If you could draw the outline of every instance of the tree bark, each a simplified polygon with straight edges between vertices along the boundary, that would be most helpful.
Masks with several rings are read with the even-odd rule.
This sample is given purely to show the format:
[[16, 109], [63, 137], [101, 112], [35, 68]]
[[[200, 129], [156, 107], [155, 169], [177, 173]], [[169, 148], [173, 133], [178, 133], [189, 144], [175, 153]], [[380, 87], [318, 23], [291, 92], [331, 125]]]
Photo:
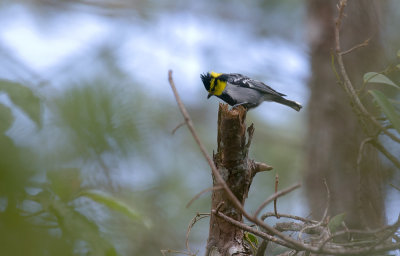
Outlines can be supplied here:
[[[337, 78], [331, 65], [331, 58], [334, 48], [334, 19], [337, 15], [336, 0], [308, 0], [309, 29], [310, 33], [312, 75], [309, 85], [311, 92], [308, 108], [309, 113], [308, 122], [308, 156], [305, 174], [306, 194], [314, 219], [321, 218], [325, 209], [327, 199], [323, 182], [325, 178], [331, 193], [329, 215], [334, 216], [340, 213], [346, 213], [346, 223], [349, 228], [372, 228], [381, 226], [385, 220], [381, 173], [377, 152], [371, 146], [367, 146], [360, 165], [357, 169], [357, 158], [361, 142], [365, 139], [365, 131], [370, 129], [367, 124], [361, 124], [353, 111], [345, 92], [338, 83]], [[377, 64], [382, 55], [379, 40], [379, 4], [375, 1], [349, 1], [341, 33], [342, 43], [342, 49], [346, 50], [372, 37], [369, 46], [352, 52], [345, 56], [345, 65], [354, 84], [361, 85], [363, 73], [377, 69]]]
[[[247, 130], [250, 137], [246, 140], [246, 125], [245, 121], [246, 115], [246, 110], [241, 107], [229, 110], [227, 104], [220, 104], [218, 116], [218, 135], [217, 142], [218, 144], [217, 153], [213, 156], [215, 165], [230, 189], [244, 206], [253, 177], [257, 172], [269, 169], [260, 168], [260, 164], [248, 159], [248, 153], [254, 128], [252, 124]], [[214, 215], [211, 214], [209, 236], [207, 246], [207, 255], [252, 255], [251, 251], [248, 246], [244, 241], [244, 231]], [[242, 213], [233, 205], [223, 189], [214, 189], [212, 195], [212, 208], [238, 221], [243, 222]], [[214, 187], [218, 186], [218, 182], [213, 175], [213, 183]]]

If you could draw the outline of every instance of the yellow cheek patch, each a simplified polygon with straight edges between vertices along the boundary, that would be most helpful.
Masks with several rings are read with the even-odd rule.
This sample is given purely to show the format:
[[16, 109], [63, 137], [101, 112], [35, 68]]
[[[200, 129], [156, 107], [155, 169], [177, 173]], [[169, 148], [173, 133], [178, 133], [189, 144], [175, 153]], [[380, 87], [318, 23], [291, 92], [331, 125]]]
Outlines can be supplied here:
[[216, 82], [217, 82], [215, 86], [215, 88], [214, 95], [218, 96], [221, 95], [225, 88], [227, 84], [228, 83], [217, 79]]
[[219, 76], [223, 74], [221, 73], [212, 72], [210, 73], [212, 78], [211, 77], [210, 86], [209, 92], [217, 96], [221, 95], [225, 88], [227, 83], [218, 79]]

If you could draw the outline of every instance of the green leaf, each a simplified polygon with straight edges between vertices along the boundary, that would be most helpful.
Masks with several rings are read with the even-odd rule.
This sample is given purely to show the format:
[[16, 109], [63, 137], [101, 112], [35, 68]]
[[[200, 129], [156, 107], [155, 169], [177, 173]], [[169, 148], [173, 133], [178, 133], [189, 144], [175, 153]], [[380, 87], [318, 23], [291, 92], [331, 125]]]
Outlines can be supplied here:
[[400, 133], [400, 116], [399, 114], [394, 107], [383, 93], [378, 90], [370, 90], [369, 92], [374, 98], [381, 109], [383, 113], [384, 113], [396, 130]]
[[[93, 190], [84, 190], [79, 193], [79, 196], [84, 196], [89, 198], [96, 202], [104, 205], [113, 210], [121, 213], [127, 216], [131, 219], [135, 221], [140, 220], [142, 220], [142, 217], [133, 209], [130, 206], [123, 202], [119, 199], [110, 195], [99, 191]], [[150, 223], [145, 223], [146, 225]]]
[[396, 66], [399, 70], [400, 68], [400, 64], [397, 64]]
[[2, 104], [0, 104], [0, 133], [2, 134], [9, 129], [13, 122], [14, 121], [14, 117], [11, 111], [11, 109], [6, 106]]
[[96, 223], [83, 214], [78, 211], [72, 206], [59, 200], [53, 200], [51, 203], [50, 212], [54, 215], [59, 226], [63, 233], [63, 238], [68, 239], [73, 241], [77, 241], [82, 240], [87, 242], [90, 246], [90, 255], [97, 255], [101, 256], [118, 255], [114, 247], [108, 240], [104, 238], [100, 229]]
[[248, 242], [255, 252], [257, 249], [258, 245], [258, 241], [257, 237], [253, 234], [248, 232], [245, 232], [244, 235], [245, 240]]
[[331, 219], [328, 224], [328, 227], [331, 233], [335, 233], [337, 229], [341, 226], [343, 221], [344, 221], [346, 214], [344, 213], [342, 213], [337, 215], [332, 218]]
[[400, 59], [400, 50], [398, 50], [397, 53], [397, 57], [399, 57]]
[[65, 201], [69, 201], [75, 199], [77, 195], [80, 191], [81, 185], [80, 169], [76, 168], [64, 168], [62, 169], [52, 170], [47, 172], [46, 176], [50, 182], [50, 187], [53, 192], [59, 196], [61, 200]]
[[365, 74], [364, 75], [364, 83], [377, 83], [386, 84], [394, 87], [398, 89], [400, 89], [400, 86], [397, 85], [387, 77], [384, 75], [379, 73], [373, 72], [369, 72]]
[[29, 117], [33, 121], [39, 126], [41, 126], [41, 111], [40, 98], [35, 95], [34, 94], [31, 89], [18, 83], [13, 82], [4, 80], [0, 80], [0, 91], [6, 92], [13, 103], [23, 110]]
[[246, 231], [245, 235], [248, 240], [255, 245], [258, 245], [258, 240], [257, 238], [254, 234], [247, 232]]

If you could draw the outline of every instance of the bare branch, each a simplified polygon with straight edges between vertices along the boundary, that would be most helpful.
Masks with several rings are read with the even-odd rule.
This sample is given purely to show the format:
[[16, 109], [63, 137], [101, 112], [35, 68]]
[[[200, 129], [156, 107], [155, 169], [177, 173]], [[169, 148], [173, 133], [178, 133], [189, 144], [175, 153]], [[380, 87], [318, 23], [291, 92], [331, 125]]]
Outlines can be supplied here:
[[257, 218], [257, 217], [263, 208], [271, 202], [278, 198], [287, 194], [296, 189], [300, 187], [302, 185], [299, 183], [297, 183], [286, 189], [273, 194], [273, 195], [266, 199], [259, 207], [255, 212], [253, 216], [253, 218]]
[[223, 213], [212, 210], [212, 213], [230, 223], [240, 228], [245, 231], [249, 232], [259, 237], [264, 239], [281, 245], [290, 248], [289, 244], [277, 238], [259, 230], [251, 227], [243, 223], [223, 214]]
[[389, 230], [395, 230], [400, 227], [400, 214], [396, 222], [392, 225], [388, 225], [377, 229], [367, 230], [354, 230], [348, 229], [341, 231], [339, 231], [331, 235], [321, 242], [320, 249], [321, 251], [324, 246], [325, 246], [327, 242], [337, 237], [348, 234], [357, 234], [368, 235], [372, 235], [376, 236], [377, 234], [385, 232]]
[[[278, 216], [280, 217], [292, 219], [304, 222], [305, 223], [318, 223], [318, 221], [308, 219], [298, 216], [287, 214], [279, 213]], [[274, 212], [267, 212], [261, 216], [261, 220], [265, 221], [264, 220], [269, 217], [276, 217]]]
[[305, 230], [304, 227], [305, 227], [304, 224], [300, 223], [292, 222], [283, 222], [279, 223], [275, 224], [275, 226], [273, 227], [282, 232], [288, 231], [292, 231], [297, 232], [304, 230], [305, 233], [310, 234], [320, 234], [325, 231], [323, 230], [326, 228], [319, 226], [313, 227]]

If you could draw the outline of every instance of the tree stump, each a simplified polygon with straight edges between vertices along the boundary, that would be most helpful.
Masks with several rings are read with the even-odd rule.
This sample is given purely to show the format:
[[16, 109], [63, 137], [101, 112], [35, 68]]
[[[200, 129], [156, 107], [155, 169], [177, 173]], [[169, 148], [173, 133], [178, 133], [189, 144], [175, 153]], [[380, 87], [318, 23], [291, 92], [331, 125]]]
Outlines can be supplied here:
[[[229, 110], [227, 104], [219, 104], [218, 123], [217, 152], [213, 157], [214, 162], [219, 172], [233, 193], [239, 200], [244, 205], [254, 175], [258, 172], [273, 169], [266, 164], [258, 163], [248, 159], [248, 153], [254, 130], [253, 124], [247, 129], [248, 137], [246, 141], [246, 110], [242, 107], [240, 107]], [[251, 250], [244, 241], [244, 231], [239, 228], [212, 214], [210, 220], [210, 225], [209, 236], [207, 246], [207, 255], [252, 255]], [[214, 189], [212, 195], [212, 208], [238, 221], [243, 222], [243, 218], [242, 214], [232, 203], [223, 189]], [[213, 175], [213, 187], [218, 186], [218, 182]]]

